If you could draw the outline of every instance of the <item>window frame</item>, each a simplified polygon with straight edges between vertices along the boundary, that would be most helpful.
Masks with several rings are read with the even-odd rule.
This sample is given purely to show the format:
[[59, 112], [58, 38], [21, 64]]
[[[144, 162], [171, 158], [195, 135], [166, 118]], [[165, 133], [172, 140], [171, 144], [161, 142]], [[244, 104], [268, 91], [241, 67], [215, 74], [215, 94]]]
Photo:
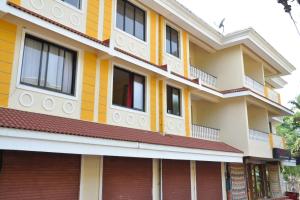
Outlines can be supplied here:
[[[116, 10], [115, 23], [115, 27], [119, 30], [120, 30], [129, 35], [143, 42], [147, 42], [147, 11], [134, 4], [128, 0], [117, 0], [116, 3], [115, 12]], [[144, 33], [143, 35], [143, 39], [140, 38], [135, 35], [136, 33], [135, 34], [136, 14], [136, 8], [144, 13], [143, 29]], [[125, 27], [126, 9], [126, 4], [128, 4], [132, 6], [134, 10], [133, 17], [134, 15], [133, 22], [133, 34], [129, 33], [130, 32], [125, 31]], [[118, 27], [117, 22], [118, 16], [118, 3], [119, 1], [123, 1], [124, 5], [123, 14], [124, 12], [123, 19], [123, 26], [122, 28]]]
[[[180, 30], [179, 30], [173, 26], [167, 23], [165, 25], [165, 52], [170, 55], [176, 57], [174, 58], [180, 59], [181, 57], [181, 34]], [[178, 55], [176, 55], [172, 54], [172, 30], [177, 32], [178, 37], [177, 46], [178, 51]], [[170, 32], [169, 31], [170, 35], [170, 52], [168, 52], [167, 47], [168, 42], [167, 41], [167, 27], [169, 28]]]
[[[33, 88], [39, 89], [42, 91], [47, 91], [52, 92], [57, 95], [57, 94], [66, 95], [66, 97], [70, 97], [72, 98], [76, 97], [77, 93], [76, 94], [77, 90], [78, 66], [78, 58], [79, 54], [78, 51], [72, 49], [67, 47], [62, 46], [50, 41], [39, 37], [27, 32], [26, 31], [23, 35], [21, 53], [22, 56], [20, 56], [19, 61], [18, 84], [21, 86], [27, 86]], [[40, 59], [39, 66], [39, 71], [38, 84], [36, 85], [28, 83], [22, 81], [23, 62], [25, 51], [25, 44], [26, 38], [29, 38], [42, 43], [42, 48], [44, 43], [45, 44], [49, 45], [48, 52], [49, 54], [50, 46], [53, 46], [73, 54], [74, 55], [73, 60], [72, 73], [72, 84], [71, 93], [67, 93], [62, 91], [63, 87], [63, 84], [61, 90], [57, 90], [52, 88], [46, 87], [47, 75], [48, 66], [46, 66], [45, 71], [45, 86], [40, 86], [40, 81], [41, 67], [42, 67], [41, 63], [42, 59]], [[48, 58], [47, 60], [47, 65], [48, 63]], [[62, 71], [64, 72], [64, 67]], [[62, 77], [62, 81], [63, 83], [63, 79]]]
[[[172, 85], [167, 84], [166, 87], [166, 110], [167, 114], [179, 117], [182, 117], [182, 90], [180, 88], [172, 86]], [[178, 90], [179, 98], [178, 96], [178, 100], [179, 114], [178, 115], [174, 113], [173, 108], [174, 110], [173, 105], [173, 98], [172, 101], [172, 113], [168, 112], [168, 88], [172, 89], [172, 93], [171, 93], [173, 96], [173, 90]]]
[[80, 10], [82, 10], [82, 0], [78, 0], [79, 2], [79, 6], [77, 7], [67, 2], [65, 1], [67, 0], [58, 0], [65, 4], [67, 4], [67, 5], [72, 7], [73, 8]]
[[[111, 100], [112, 106], [120, 107], [126, 109], [128, 109], [140, 112], [146, 113], [146, 89], [147, 77], [138, 73], [131, 71], [127, 69], [121, 67], [117, 65], [113, 65], [113, 69], [112, 86], [112, 90], [111, 95], [112, 93]], [[128, 75], [133, 78], [132, 87], [132, 96], [131, 94], [132, 101], [132, 105], [131, 107], [123, 106], [125, 105], [115, 104], [113, 101], [114, 89], [114, 85], [115, 69], [117, 69], [130, 74]], [[135, 76], [142, 77], [144, 78], [143, 87], [143, 109], [134, 108], [134, 78]]]

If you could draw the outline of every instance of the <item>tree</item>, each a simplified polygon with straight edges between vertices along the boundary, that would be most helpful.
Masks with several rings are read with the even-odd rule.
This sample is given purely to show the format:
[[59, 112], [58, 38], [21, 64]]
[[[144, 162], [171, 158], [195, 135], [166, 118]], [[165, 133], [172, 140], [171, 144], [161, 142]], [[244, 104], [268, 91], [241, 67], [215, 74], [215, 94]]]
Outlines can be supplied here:
[[[284, 117], [283, 122], [280, 126], [277, 127], [277, 133], [283, 137], [285, 138], [286, 143], [287, 147], [291, 150], [293, 158], [294, 157], [299, 157], [300, 155], [300, 103], [300, 94], [295, 100], [290, 102], [290, 103], [294, 105], [294, 115]], [[285, 180], [298, 179], [300, 178], [300, 166], [296, 166], [298, 167], [284, 167], [283, 169], [283, 173]]]

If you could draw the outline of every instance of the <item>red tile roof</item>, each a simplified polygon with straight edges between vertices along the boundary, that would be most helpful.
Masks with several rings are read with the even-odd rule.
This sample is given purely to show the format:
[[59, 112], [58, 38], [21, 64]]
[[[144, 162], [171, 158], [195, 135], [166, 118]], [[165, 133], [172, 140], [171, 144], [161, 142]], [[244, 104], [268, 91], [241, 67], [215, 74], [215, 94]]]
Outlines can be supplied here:
[[199, 149], [219, 151], [227, 152], [242, 153], [242, 152], [222, 142], [216, 142], [180, 136], [170, 135], [163, 135], [157, 132], [154, 132], [137, 129], [128, 128], [85, 121], [41, 114], [34, 113], [4, 108], [0, 108], [0, 127], [19, 129], [37, 131], [59, 134], [73, 135], [106, 139], [118, 140], [144, 143], [162, 145], [181, 147]]

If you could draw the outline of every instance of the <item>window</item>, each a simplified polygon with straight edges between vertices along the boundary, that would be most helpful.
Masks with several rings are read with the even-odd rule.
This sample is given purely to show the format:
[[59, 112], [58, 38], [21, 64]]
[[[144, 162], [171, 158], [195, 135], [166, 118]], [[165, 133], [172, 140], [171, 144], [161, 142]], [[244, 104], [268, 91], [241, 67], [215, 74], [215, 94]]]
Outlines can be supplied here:
[[145, 23], [146, 25], [145, 18], [145, 11], [142, 10], [131, 3], [125, 0], [118, 0], [117, 3], [117, 14], [116, 23], [118, 28], [140, 39], [145, 41]]
[[42, 40], [34, 37], [30, 35], [26, 35], [25, 40], [23, 56], [21, 74], [21, 83], [23, 84], [41, 88], [62, 93], [72, 95], [74, 95], [75, 85], [75, 77], [76, 65], [77, 53], [73, 51], [51, 43]]
[[167, 25], [166, 28], [166, 49], [167, 53], [168, 53], [177, 57], [179, 57], [179, 32]]
[[81, 9], [81, 0], [62, 0], [62, 1], [67, 3], [79, 9]]
[[117, 67], [114, 68], [113, 87], [113, 104], [116, 105], [143, 111], [145, 110], [145, 77], [128, 71]]
[[180, 89], [175, 88], [170, 86], [167, 86], [167, 113], [179, 116], [181, 115], [181, 104], [180, 100], [181, 98]]

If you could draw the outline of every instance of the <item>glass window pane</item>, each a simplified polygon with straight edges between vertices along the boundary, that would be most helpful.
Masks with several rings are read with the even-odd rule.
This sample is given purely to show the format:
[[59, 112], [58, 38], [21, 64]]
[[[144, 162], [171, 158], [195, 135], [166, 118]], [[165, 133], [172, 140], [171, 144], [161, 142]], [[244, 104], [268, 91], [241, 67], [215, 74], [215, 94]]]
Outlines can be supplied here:
[[171, 40], [172, 38], [171, 45], [171, 50], [172, 50], [171, 54], [175, 56], [179, 57], [179, 52], [178, 45], [179, 47], [178, 42], [178, 32], [176, 30], [172, 29], [171, 34]]
[[124, 30], [124, 8], [125, 4], [123, 0], [118, 0], [117, 3], [117, 17], [116, 21], [117, 19], [116, 23], [118, 28], [122, 30]]
[[54, 46], [50, 46], [48, 61], [47, 78], [46, 87], [57, 90], [60, 90], [60, 88], [57, 84], [59, 69], [62, 67], [58, 66], [62, 64], [61, 62], [59, 48]]
[[172, 87], [168, 86], [167, 87], [167, 113], [172, 114], [173, 114], [173, 110], [172, 95]]
[[180, 101], [179, 103], [180, 99], [179, 100], [180, 96], [180, 91], [177, 89], [173, 88], [172, 100], [173, 104], [173, 114], [178, 115], [180, 115]]
[[171, 40], [170, 27], [168, 26], [166, 26], [166, 49], [167, 53], [170, 53], [171, 55]]
[[130, 73], [125, 71], [118, 68], [114, 68], [113, 87], [113, 104], [127, 107], [131, 107], [132, 97], [132, 87], [130, 83]]
[[49, 45], [44, 43], [43, 45], [42, 60], [41, 62], [40, 81], [39, 85], [41, 86], [45, 86], [45, 77], [46, 73], [47, 61], [48, 55]]
[[82, 0], [62, 0], [65, 2], [75, 7], [80, 9], [80, 1]]
[[134, 7], [131, 5], [127, 3], [126, 2], [125, 17], [125, 30], [126, 32], [132, 34], [133, 36], [134, 32]]
[[73, 74], [73, 64], [74, 66], [73, 59], [74, 59], [73, 56], [75, 55], [69, 52], [66, 52], [65, 56], [64, 65], [64, 70], [63, 75], [64, 73], [63, 82], [63, 87], [62, 92], [70, 94], [72, 93], [72, 86], [73, 82], [72, 78]]
[[134, 90], [134, 95], [133, 108], [141, 110], [144, 110], [144, 80], [145, 82], [144, 77], [136, 75], [134, 77], [134, 87], [133, 92]]
[[29, 38], [26, 38], [25, 41], [24, 51], [23, 55], [22, 66], [21, 78], [21, 82], [30, 84], [34, 85], [38, 85], [38, 80], [40, 64], [40, 60], [42, 48], [42, 43], [33, 39]]
[[142, 9], [136, 8], [135, 11], [135, 36], [140, 39], [143, 40], [145, 39], [144, 35], [146, 34], [144, 32], [145, 28], [144, 30], [145, 22], [145, 15], [144, 11], [140, 10]]

